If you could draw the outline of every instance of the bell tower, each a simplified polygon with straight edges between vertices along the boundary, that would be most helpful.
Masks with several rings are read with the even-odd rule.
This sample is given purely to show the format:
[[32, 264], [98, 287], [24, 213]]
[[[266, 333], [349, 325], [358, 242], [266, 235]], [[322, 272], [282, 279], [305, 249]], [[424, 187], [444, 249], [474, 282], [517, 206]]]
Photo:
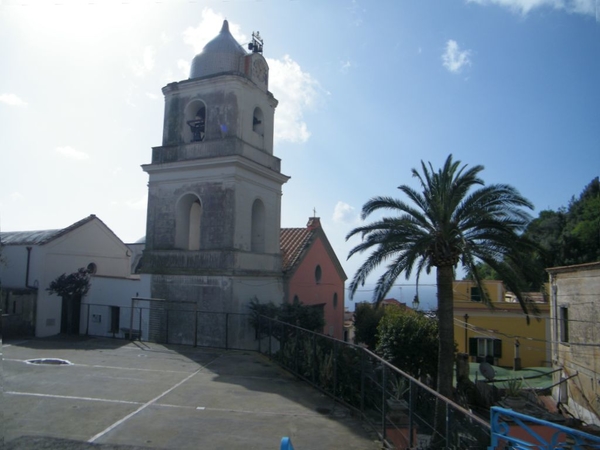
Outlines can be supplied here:
[[146, 246], [142, 263], [142, 272], [151, 275], [151, 297], [175, 301], [195, 302], [197, 310], [227, 313], [246, 313], [248, 301], [255, 296], [262, 301], [280, 303], [283, 298], [283, 289], [280, 248], [280, 221], [282, 186], [289, 178], [280, 172], [280, 159], [273, 155], [274, 112], [278, 102], [268, 90], [268, 65], [262, 54], [262, 42], [258, 33], [254, 34], [249, 53], [239, 45], [229, 31], [228, 21], [224, 21], [221, 31], [192, 61], [189, 79], [169, 84], [162, 89], [165, 99], [164, 121], [162, 145], [152, 149], [152, 163], [141, 166], [149, 176]]

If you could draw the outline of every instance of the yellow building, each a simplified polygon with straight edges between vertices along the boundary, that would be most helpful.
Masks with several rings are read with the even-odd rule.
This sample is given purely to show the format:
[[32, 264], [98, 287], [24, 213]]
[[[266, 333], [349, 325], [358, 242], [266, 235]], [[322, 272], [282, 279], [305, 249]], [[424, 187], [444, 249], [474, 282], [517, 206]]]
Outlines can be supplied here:
[[529, 325], [514, 295], [506, 291], [502, 282], [497, 280], [484, 280], [484, 285], [494, 308], [489, 307], [482, 302], [481, 294], [473, 281], [454, 281], [454, 332], [459, 352], [469, 353], [471, 362], [488, 362], [495, 365], [514, 368], [517, 352], [520, 359], [520, 367], [538, 367], [551, 365], [549, 304], [543, 301], [543, 295], [536, 293], [528, 294], [535, 300], [540, 312], [539, 318], [531, 317]]

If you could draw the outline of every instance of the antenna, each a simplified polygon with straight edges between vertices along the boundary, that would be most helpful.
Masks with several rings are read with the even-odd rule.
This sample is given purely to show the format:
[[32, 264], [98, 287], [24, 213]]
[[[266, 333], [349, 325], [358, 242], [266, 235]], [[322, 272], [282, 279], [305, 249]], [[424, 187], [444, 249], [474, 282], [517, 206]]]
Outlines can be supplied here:
[[261, 36], [260, 35], [259, 31], [257, 31], [252, 33], [252, 40], [248, 45], [248, 49], [252, 51], [254, 53], [258, 53], [262, 54], [263, 52], [263, 40]]

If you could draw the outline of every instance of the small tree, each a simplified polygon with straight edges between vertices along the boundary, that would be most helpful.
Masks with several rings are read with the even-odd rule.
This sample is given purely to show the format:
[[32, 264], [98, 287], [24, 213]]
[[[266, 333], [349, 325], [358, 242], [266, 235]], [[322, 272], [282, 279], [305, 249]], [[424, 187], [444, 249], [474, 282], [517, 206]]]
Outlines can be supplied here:
[[372, 304], [364, 302], [356, 305], [353, 319], [355, 331], [354, 340], [354, 344], [364, 344], [372, 351], [376, 350], [378, 339], [377, 332], [380, 321], [384, 313], [383, 308], [375, 308]]
[[437, 376], [438, 350], [438, 321], [423, 314], [412, 310], [407, 310], [394, 306], [387, 306], [377, 329], [378, 336], [377, 353], [392, 364], [407, 373], [418, 379], [428, 376], [434, 381]]
[[278, 306], [271, 302], [265, 303], [261, 303], [256, 296], [250, 302], [249, 306], [250, 312], [250, 322], [257, 332], [257, 338], [260, 321], [260, 317], [264, 316], [297, 326], [312, 331], [322, 332], [325, 322], [322, 311], [309, 305], [305, 305], [300, 302], [295, 302], [291, 304], [285, 303]]
[[67, 319], [66, 329], [69, 334], [74, 329], [75, 321], [74, 312], [76, 308], [80, 303], [84, 296], [89, 292], [90, 286], [90, 276], [88, 271], [81, 267], [77, 271], [68, 275], [64, 273], [51, 282], [49, 286], [46, 290], [51, 294], [55, 294], [63, 299], [63, 310], [66, 306], [66, 315], [63, 311], [63, 318]]

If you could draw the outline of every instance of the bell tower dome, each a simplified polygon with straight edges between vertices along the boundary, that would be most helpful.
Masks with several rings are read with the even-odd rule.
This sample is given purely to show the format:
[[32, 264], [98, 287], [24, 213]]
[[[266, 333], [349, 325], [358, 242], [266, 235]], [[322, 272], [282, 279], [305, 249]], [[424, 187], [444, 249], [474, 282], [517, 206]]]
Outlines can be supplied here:
[[[193, 58], [189, 79], [169, 84], [162, 89], [165, 99], [162, 146], [152, 148], [152, 162], [141, 167], [149, 176], [146, 246], [142, 263], [142, 271], [151, 275], [152, 297], [197, 301], [199, 310], [246, 312], [246, 304], [253, 296], [279, 304], [283, 298], [280, 246], [280, 221], [282, 186], [289, 178], [280, 172], [280, 159], [273, 155], [274, 112], [278, 102], [268, 90], [268, 65], [262, 54], [262, 46], [250, 44], [252, 50], [249, 54], [230, 33], [228, 22], [224, 21], [221, 31]], [[260, 38], [256, 32], [253, 42]]]

